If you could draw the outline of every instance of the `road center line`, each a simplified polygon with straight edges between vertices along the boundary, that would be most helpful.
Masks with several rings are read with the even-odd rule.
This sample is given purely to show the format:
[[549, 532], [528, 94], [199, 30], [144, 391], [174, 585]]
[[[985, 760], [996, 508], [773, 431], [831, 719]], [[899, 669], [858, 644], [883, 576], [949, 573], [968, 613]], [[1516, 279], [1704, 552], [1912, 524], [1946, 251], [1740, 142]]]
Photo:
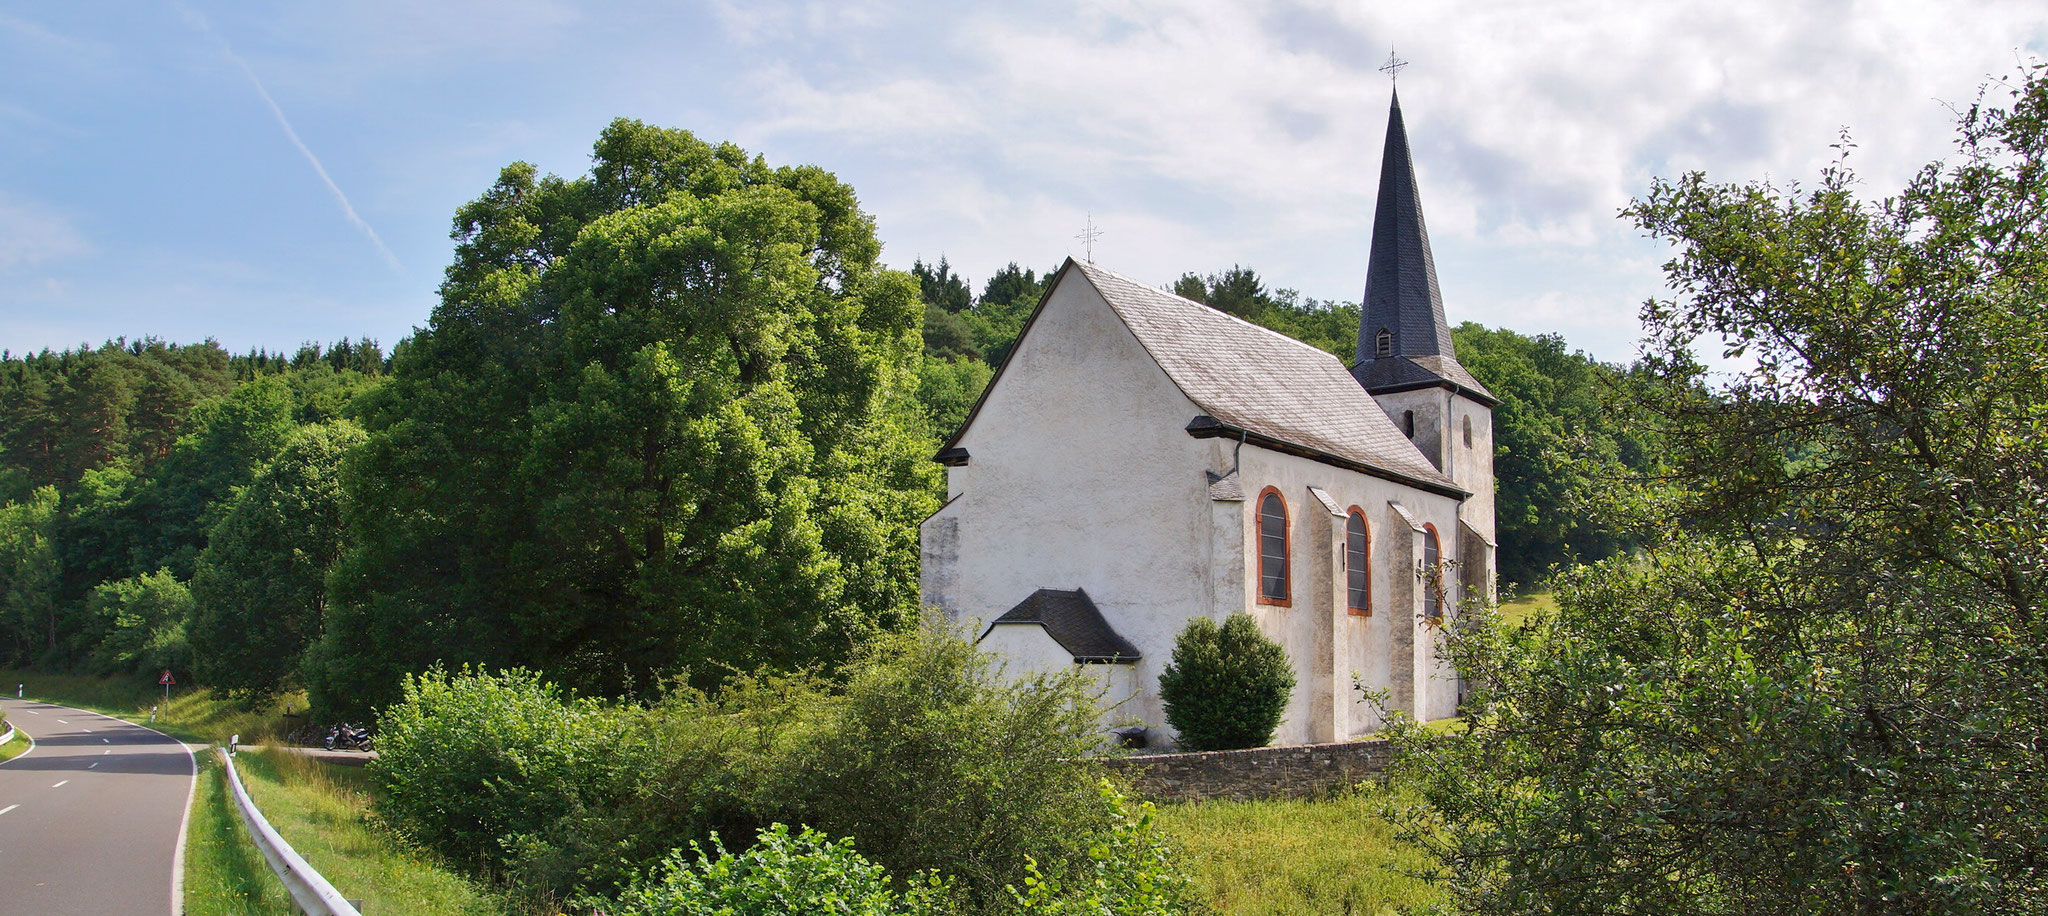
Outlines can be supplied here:
[[62, 780], [52, 786], [53, 789], [61, 787], [66, 784], [71, 780], [65, 779], [67, 780]]
[[0, 808], [0, 815], [3, 815], [19, 807], [18, 803], [13, 805], [10, 805], [5, 808]]
[[103, 755], [106, 755], [111, 753], [111, 749], [107, 749], [103, 750]]
[[87, 768], [96, 768], [99, 762], [94, 762]]
[[110, 739], [106, 738], [102, 738], [103, 743], [107, 743], [111, 744]]
[[23, 710], [31, 714], [36, 715], [40, 715], [40, 712], [33, 710]]
[[61, 724], [70, 724], [68, 720], [58, 719], [56, 721]]

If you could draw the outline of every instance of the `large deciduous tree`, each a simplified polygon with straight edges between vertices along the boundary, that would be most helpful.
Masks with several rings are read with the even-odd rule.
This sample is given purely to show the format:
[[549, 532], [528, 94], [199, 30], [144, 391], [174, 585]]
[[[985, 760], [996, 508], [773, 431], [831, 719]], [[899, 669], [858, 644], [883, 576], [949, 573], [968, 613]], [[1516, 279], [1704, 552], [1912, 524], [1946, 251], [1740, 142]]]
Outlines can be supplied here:
[[349, 450], [364, 441], [364, 433], [352, 423], [341, 421], [298, 429], [252, 483], [237, 494], [199, 558], [191, 589], [196, 608], [188, 629], [196, 677], [203, 683], [252, 699], [274, 695], [293, 681], [304, 653], [319, 634], [326, 604], [326, 574], [342, 550], [342, 508], [341, 465]]
[[[2038, 66], [2012, 93], [2011, 107], [1967, 110], [1955, 164], [1929, 166], [1895, 199], [1866, 203], [1843, 162], [1807, 189], [1712, 184], [1697, 174], [1657, 186], [1628, 213], [1680, 251], [1666, 268], [1674, 298], [1645, 305], [1653, 361], [1671, 384], [1646, 392], [1675, 485], [1636, 490], [1648, 552], [1567, 574], [1556, 619], [1542, 631], [1475, 627], [1452, 643], [1470, 684], [1471, 734], [1411, 743], [1408, 759], [1429, 804], [1415, 837], [1439, 854], [1461, 909], [1479, 913], [2048, 913], [2048, 468], [2048, 78]], [[1715, 337], [1755, 368], [1710, 395], [1690, 347]]]
[[641, 692], [673, 674], [708, 683], [729, 670], [835, 660], [868, 630], [915, 618], [916, 520], [931, 508], [932, 474], [902, 370], [919, 352], [920, 295], [911, 277], [879, 268], [873, 226], [848, 187], [818, 167], [773, 167], [737, 148], [621, 119], [600, 135], [590, 175], [565, 181], [517, 163], [456, 216], [457, 252], [430, 323], [397, 352], [392, 379], [358, 403], [370, 437], [347, 472], [353, 544], [332, 576], [335, 603], [307, 676], [316, 702], [343, 711], [395, 699], [401, 675], [440, 660], [535, 667], [576, 688], [612, 694]]

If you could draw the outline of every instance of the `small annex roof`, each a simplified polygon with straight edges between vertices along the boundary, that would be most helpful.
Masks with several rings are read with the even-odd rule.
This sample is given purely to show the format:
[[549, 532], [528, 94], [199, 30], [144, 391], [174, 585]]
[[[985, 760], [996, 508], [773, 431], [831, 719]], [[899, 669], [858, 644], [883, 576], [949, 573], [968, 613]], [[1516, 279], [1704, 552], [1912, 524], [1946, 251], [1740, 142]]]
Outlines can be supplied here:
[[1000, 625], [1038, 625], [1078, 663], [1133, 664], [1141, 658], [1136, 647], [1115, 632], [1082, 589], [1062, 590], [1041, 588], [991, 623], [982, 638]]
[[1235, 438], [1243, 432], [1253, 444], [1291, 446], [1316, 458], [1461, 498], [1469, 493], [1436, 469], [1394, 425], [1382, 409], [1336, 357], [1311, 345], [1085, 262], [1070, 260], [1060, 276], [1076, 271], [1096, 289], [1185, 396], [1221, 427], [1214, 433]]

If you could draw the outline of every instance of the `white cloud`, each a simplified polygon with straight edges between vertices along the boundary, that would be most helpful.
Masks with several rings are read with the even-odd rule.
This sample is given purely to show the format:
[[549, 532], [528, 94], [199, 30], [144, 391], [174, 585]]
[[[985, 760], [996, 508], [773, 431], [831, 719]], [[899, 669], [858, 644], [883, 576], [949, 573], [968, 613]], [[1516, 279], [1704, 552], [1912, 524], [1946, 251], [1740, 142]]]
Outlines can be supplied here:
[[[1633, 334], [1635, 306], [1660, 278], [1618, 211], [1658, 178], [1703, 168], [1719, 181], [1813, 177], [1831, 159], [1838, 130], [1847, 125], [1860, 145], [1852, 161], [1875, 195], [1898, 188], [1920, 164], [1946, 154], [1954, 116], [1937, 98], [1967, 101], [1986, 76], [2011, 71], [2015, 47], [2048, 50], [2048, 25], [2034, 3], [1994, 0], [1960, 3], [1740, 0], [1711, 5], [1592, 0], [1558, 4], [1445, 3], [1359, 4], [1346, 0], [1079, 0], [1065, 7], [1011, 6], [967, 12], [895, 9], [896, 27], [931, 29], [917, 53], [877, 69], [818, 54], [830, 33], [802, 4], [753, 4], [727, 18], [763, 61], [748, 82], [746, 131], [810, 141], [820, 161], [848, 146], [876, 158], [864, 173], [892, 175], [884, 197], [869, 193], [886, 235], [980, 275], [1013, 258], [1031, 257], [1078, 231], [1086, 208], [1110, 231], [1098, 257], [1108, 266], [1152, 280], [1244, 262], [1309, 295], [1356, 298], [1384, 134], [1388, 82], [1377, 70], [1391, 43], [1411, 63], [1399, 83], [1438, 259], [1476, 263], [1482, 250], [1517, 261], [1580, 264], [1527, 279], [1551, 286], [1513, 290], [1499, 277], [1444, 282], [1483, 293], [1463, 314], [1538, 319], [1602, 339], [1602, 357], [1621, 358], [1613, 341]], [[1299, 275], [1275, 276], [1266, 265], [1287, 265]]]

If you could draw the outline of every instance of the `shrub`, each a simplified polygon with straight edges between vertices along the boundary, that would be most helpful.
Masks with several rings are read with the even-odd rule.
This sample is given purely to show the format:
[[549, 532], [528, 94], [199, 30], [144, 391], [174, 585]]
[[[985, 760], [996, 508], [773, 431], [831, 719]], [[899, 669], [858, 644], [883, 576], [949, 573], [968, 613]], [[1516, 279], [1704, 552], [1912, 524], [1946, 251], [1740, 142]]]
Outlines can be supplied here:
[[1101, 770], [1087, 758], [1098, 742], [1097, 705], [1076, 671], [1012, 682], [994, 661], [952, 630], [929, 624], [918, 631], [878, 638], [862, 656], [826, 717], [798, 743], [776, 777], [772, 794], [788, 805], [776, 813], [855, 840], [863, 851], [900, 876], [932, 869], [957, 879], [959, 899], [970, 910], [996, 911], [1006, 898], [1005, 886], [1020, 881], [1031, 858], [1060, 869], [1086, 860], [1090, 838], [1108, 824], [1108, 815], [1096, 792]]
[[618, 792], [609, 759], [616, 755], [614, 717], [591, 700], [564, 697], [532, 671], [516, 670], [493, 675], [467, 667], [451, 676], [437, 668], [406, 679], [402, 701], [384, 711], [377, 739], [380, 758], [371, 765], [387, 790], [378, 806], [389, 822], [409, 836], [456, 859], [491, 868], [505, 864], [519, 838], [538, 833], [581, 806], [603, 804], [606, 796]]
[[715, 834], [710, 839], [714, 855], [693, 840], [694, 863], [678, 848], [650, 873], [627, 888], [612, 902], [584, 900], [581, 905], [616, 916], [922, 916], [944, 912], [945, 884], [928, 874], [898, 895], [884, 868], [859, 855], [850, 839], [833, 840], [808, 826], [792, 837], [787, 826], [777, 823], [759, 832], [753, 845], [739, 855], [728, 852]]
[[1099, 784], [1100, 796], [1111, 817], [1110, 825], [1090, 843], [1087, 857], [1061, 873], [1048, 874], [1034, 861], [1029, 861], [1023, 889], [1009, 888], [1017, 916], [1179, 916], [1197, 908], [1197, 894], [1185, 876], [1173, 864], [1171, 850], [1155, 824], [1155, 809], [1150, 802], [1140, 804], [1133, 818], [1123, 796], [1106, 781]]
[[1296, 680], [1284, 648], [1264, 636], [1248, 614], [1232, 614], [1220, 628], [1209, 618], [1196, 618], [1178, 635], [1172, 657], [1160, 676], [1160, 692], [1168, 722], [1177, 730], [1181, 748], [1198, 751], [1255, 747], [1267, 745], [1282, 718]]
[[1095, 789], [1102, 770], [1087, 757], [1097, 741], [1095, 700], [1077, 671], [1013, 682], [957, 632], [935, 627], [877, 638], [837, 681], [814, 674], [733, 676], [716, 695], [678, 688], [652, 707], [609, 707], [563, 697], [529, 672], [428, 674], [407, 681], [404, 701], [388, 711], [379, 740], [390, 820], [410, 835], [460, 861], [483, 866], [533, 892], [607, 894], [685, 842], [752, 836], [773, 823], [803, 824], [851, 841], [875, 864], [898, 876], [936, 873], [948, 878], [954, 903], [969, 912], [1002, 912], [1033, 860], [1049, 874], [1064, 875], [1086, 866], [1095, 840], [1113, 821]]

